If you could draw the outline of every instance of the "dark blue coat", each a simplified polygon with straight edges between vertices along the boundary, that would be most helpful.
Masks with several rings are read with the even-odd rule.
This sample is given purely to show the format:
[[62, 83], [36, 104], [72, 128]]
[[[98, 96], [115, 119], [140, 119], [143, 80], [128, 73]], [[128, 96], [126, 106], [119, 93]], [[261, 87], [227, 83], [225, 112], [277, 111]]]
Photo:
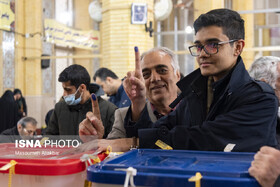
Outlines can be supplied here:
[[[135, 133], [138, 129], [138, 134], [130, 134], [130, 136], [139, 136], [140, 148], [158, 148], [154, 143], [159, 139], [176, 149], [183, 149], [215, 151], [223, 151], [228, 144], [235, 144], [233, 151], [239, 151], [254, 152], [258, 151], [261, 146], [266, 145], [275, 147], [277, 143], [276, 140], [276, 129], [278, 105], [278, 101], [272, 88], [266, 83], [253, 80], [246, 71], [241, 57], [239, 57], [237, 64], [227, 77], [227, 80], [222, 80], [220, 84], [220, 88], [217, 86], [221, 92], [213, 91], [214, 100], [208, 113], [206, 112], [207, 98], [207, 83], [208, 77], [201, 76], [200, 69], [196, 70], [177, 83], [182, 92], [183, 98], [175, 110], [168, 115], [160, 119], [153, 124], [149, 121], [144, 110], [141, 116], [137, 123], [133, 126]], [[131, 131], [132, 127], [126, 129]]]
[[117, 93], [116, 94], [109, 97], [109, 101], [116, 105], [119, 108], [127, 107], [130, 106], [131, 102], [125, 91], [123, 87], [123, 84], [121, 84], [121, 85], [118, 89]]

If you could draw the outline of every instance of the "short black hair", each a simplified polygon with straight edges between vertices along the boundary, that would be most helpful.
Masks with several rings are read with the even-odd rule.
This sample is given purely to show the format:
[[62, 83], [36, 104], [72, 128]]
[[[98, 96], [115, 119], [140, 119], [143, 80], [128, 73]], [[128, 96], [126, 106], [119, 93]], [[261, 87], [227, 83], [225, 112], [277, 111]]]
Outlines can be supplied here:
[[106, 81], [106, 78], [109, 77], [113, 78], [114, 79], [118, 79], [118, 77], [114, 72], [107, 68], [101, 68], [97, 70], [93, 77], [93, 80], [96, 81], [96, 78], [99, 77], [102, 81]]
[[210, 11], [205, 14], [201, 14], [195, 21], [194, 23], [195, 35], [201, 28], [209, 26], [215, 26], [222, 27], [223, 31], [223, 33], [230, 39], [228, 40], [237, 39], [244, 39], [245, 37], [244, 20], [243, 20], [238, 12], [228, 9], [215, 9]]
[[86, 89], [89, 90], [90, 78], [90, 76], [88, 72], [83, 66], [76, 64], [72, 65], [71, 65], [63, 70], [59, 75], [58, 81], [61, 82], [66, 82], [70, 81], [71, 85], [74, 85], [77, 90], [78, 88], [81, 84], [85, 84], [86, 85]]

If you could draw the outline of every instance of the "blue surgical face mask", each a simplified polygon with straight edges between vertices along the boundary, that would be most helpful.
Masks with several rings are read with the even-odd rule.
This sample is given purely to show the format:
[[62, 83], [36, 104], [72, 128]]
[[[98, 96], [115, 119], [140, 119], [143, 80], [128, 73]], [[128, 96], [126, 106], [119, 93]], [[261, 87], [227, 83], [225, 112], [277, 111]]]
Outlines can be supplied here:
[[75, 99], [75, 95], [76, 95], [79, 89], [77, 89], [77, 90], [74, 94], [66, 95], [68, 96], [63, 96], [64, 99], [67, 105], [76, 105], [80, 103], [81, 101], [81, 99], [82, 93], [79, 98]]

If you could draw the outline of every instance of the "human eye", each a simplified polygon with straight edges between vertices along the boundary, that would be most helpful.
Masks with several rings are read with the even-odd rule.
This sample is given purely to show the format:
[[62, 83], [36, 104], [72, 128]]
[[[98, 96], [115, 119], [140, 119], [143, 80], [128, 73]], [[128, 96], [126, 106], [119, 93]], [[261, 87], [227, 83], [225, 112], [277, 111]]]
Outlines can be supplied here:
[[159, 68], [161, 69], [157, 69], [157, 73], [161, 74], [165, 74], [169, 71], [165, 68]]
[[148, 79], [150, 76], [150, 72], [148, 71], [144, 71], [146, 72], [142, 72], [143, 76], [144, 79]]
[[192, 46], [193, 50], [201, 51], [203, 49], [203, 45], [201, 45], [197, 44], [197, 45]]
[[217, 42], [212, 42], [214, 43], [210, 43], [206, 45], [208, 48], [214, 48], [219, 45], [218, 44]]
[[209, 43], [205, 45], [205, 48], [208, 53], [216, 53], [217, 48], [218, 44], [219, 43], [213, 42], [211, 43]]

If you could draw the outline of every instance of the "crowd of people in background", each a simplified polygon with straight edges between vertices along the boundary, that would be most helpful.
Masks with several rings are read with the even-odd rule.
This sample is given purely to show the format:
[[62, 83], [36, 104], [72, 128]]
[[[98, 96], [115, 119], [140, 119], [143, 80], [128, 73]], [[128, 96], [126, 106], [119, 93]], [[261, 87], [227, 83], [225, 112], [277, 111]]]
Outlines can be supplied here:
[[[254, 177], [262, 186], [269, 187], [280, 184], [280, 153], [279, 149], [280, 135], [280, 117], [279, 113], [280, 87], [280, 58], [269, 56], [256, 59], [247, 73], [241, 56], [245, 43], [244, 21], [237, 12], [227, 9], [215, 9], [199, 16], [194, 22], [195, 36], [194, 45], [189, 47], [190, 54], [198, 59], [199, 68], [185, 77], [181, 76], [176, 56], [170, 49], [163, 47], [156, 47], [145, 52], [140, 56], [140, 49], [135, 46], [135, 70], [128, 72], [126, 77], [120, 79], [112, 70], [103, 67], [97, 70], [93, 78], [94, 83], [91, 83], [90, 75], [83, 66], [75, 64], [66, 68], [60, 73], [58, 81], [62, 83], [63, 94], [60, 100], [46, 116], [47, 127], [42, 133], [46, 135], [69, 135], [78, 136], [87, 149], [105, 150], [109, 144], [114, 151], [127, 151], [131, 148], [158, 148], [155, 141], [160, 140], [175, 149], [210, 151], [216, 151], [257, 152], [249, 170], [250, 175]], [[0, 133], [9, 137], [4, 140], [0, 138], [0, 142], [13, 142], [16, 138], [12, 135], [24, 139], [29, 138], [36, 134], [37, 120], [28, 116], [26, 102], [20, 89], [6, 90], [0, 99]], [[102, 97], [104, 93], [109, 97], [108, 101]]]
[[11, 90], [6, 90], [0, 99], [0, 118], [1, 124], [0, 129], [0, 133], [7, 129], [9, 129], [15, 127], [18, 121], [23, 117], [27, 116], [27, 107], [25, 99], [22, 95], [22, 94], [20, 89], [14, 89], [13, 93]]

